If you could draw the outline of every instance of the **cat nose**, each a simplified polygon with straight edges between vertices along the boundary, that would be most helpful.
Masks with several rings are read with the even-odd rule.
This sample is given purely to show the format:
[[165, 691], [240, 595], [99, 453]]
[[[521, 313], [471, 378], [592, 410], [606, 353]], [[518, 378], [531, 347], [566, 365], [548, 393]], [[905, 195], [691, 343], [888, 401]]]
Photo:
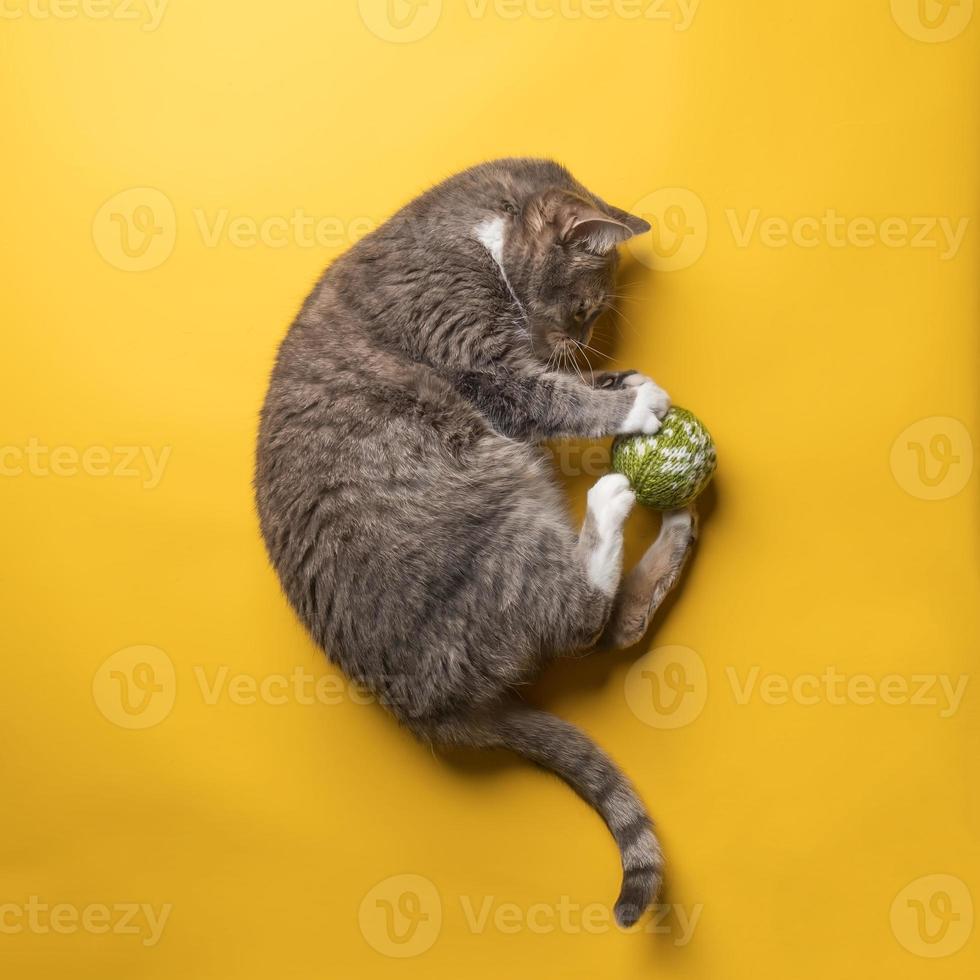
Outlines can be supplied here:
[[579, 328], [581, 339], [586, 340], [590, 334], [595, 323], [601, 311], [598, 307], [591, 310], [580, 323]]

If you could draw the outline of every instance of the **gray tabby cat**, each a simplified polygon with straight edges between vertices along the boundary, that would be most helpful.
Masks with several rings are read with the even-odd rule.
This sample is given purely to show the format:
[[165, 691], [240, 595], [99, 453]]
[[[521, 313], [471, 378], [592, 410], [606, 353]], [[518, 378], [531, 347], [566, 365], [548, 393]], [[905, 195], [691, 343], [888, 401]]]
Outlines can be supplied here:
[[473, 167], [421, 195], [334, 263], [317, 284], [281, 345], [261, 417], [255, 483], [262, 533], [285, 594], [314, 638], [350, 678], [370, 689], [407, 728], [432, 744], [508, 748], [560, 776], [601, 814], [619, 845], [625, 877], [614, 911], [621, 925], [633, 924], [659, 891], [663, 858], [644, 804], [610, 758], [576, 727], [525, 704], [513, 693], [552, 658], [584, 652], [598, 643], [623, 648], [641, 639], [657, 606], [676, 580], [695, 537], [695, 521], [688, 510], [667, 514], [657, 541], [622, 583], [623, 524], [635, 500], [624, 476], [606, 475], [588, 492], [587, 517], [577, 534], [538, 442], [555, 437], [602, 437], [627, 432], [655, 432], [670, 404], [666, 393], [639, 372], [597, 374], [594, 385], [553, 365], [590, 337], [594, 321], [610, 300], [619, 242], [650, 229], [646, 222], [605, 203], [550, 160], [508, 159]]

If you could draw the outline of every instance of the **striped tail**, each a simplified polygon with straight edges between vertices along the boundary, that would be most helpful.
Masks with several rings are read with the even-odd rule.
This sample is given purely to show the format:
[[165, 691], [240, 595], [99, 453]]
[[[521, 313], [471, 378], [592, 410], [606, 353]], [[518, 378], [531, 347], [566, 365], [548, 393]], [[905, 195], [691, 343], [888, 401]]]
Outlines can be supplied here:
[[633, 925], [656, 897], [661, 883], [663, 864], [662, 853], [645, 807], [628, 780], [611, 759], [581, 730], [551, 714], [517, 702], [507, 702], [495, 711], [442, 731], [448, 741], [480, 747], [505, 747], [559, 776], [602, 816], [620, 848], [623, 870], [623, 884], [614, 909], [617, 921], [623, 928]]

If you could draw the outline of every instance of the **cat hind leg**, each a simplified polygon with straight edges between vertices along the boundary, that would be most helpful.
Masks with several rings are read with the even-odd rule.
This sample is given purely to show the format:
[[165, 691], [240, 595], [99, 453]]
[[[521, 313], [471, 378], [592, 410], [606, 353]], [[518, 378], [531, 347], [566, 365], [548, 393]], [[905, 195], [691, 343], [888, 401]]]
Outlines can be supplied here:
[[626, 648], [640, 641], [646, 632], [656, 611], [676, 584], [697, 538], [697, 516], [693, 508], [670, 511], [664, 514], [660, 533], [636, 566], [624, 579], [617, 594], [601, 643], [605, 647]]

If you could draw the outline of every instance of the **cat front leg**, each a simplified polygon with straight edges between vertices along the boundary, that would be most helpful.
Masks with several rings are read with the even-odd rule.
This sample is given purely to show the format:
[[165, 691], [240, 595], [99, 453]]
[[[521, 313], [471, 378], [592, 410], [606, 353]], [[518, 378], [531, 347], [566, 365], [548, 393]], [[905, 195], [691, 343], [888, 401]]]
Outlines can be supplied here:
[[459, 371], [451, 379], [456, 390], [479, 409], [497, 431], [512, 438], [529, 441], [566, 437], [598, 438], [623, 433], [655, 433], [671, 404], [666, 392], [644, 375], [634, 372], [624, 373], [616, 386], [594, 387], [584, 383], [581, 379], [560, 373], [524, 374], [502, 371], [487, 372]]
[[618, 429], [616, 434], [630, 434], [634, 433], [653, 434], [659, 431], [661, 421], [671, 406], [670, 396], [651, 379], [638, 372], [626, 372], [621, 377], [619, 390], [634, 393], [634, 400], [630, 410]]
[[621, 474], [609, 474], [599, 479], [588, 492], [586, 515], [579, 541], [579, 554], [585, 568], [590, 586], [611, 598], [617, 592], [622, 571], [624, 524], [635, 503], [635, 495], [630, 488], [628, 479]]
[[631, 385], [636, 383], [630, 379], [640, 378], [644, 377], [640, 372], [633, 370], [626, 370], [622, 371], [608, 371], [596, 372], [594, 376], [594, 387], [601, 389], [620, 389], [626, 386], [628, 381]]
[[568, 594], [576, 596], [576, 600], [562, 607], [563, 622], [556, 624], [557, 648], [566, 653], [580, 653], [593, 648], [606, 627], [620, 583], [623, 559], [624, 524], [635, 503], [635, 496], [626, 478], [620, 474], [610, 474], [601, 478], [588, 492], [586, 514], [575, 550]]

